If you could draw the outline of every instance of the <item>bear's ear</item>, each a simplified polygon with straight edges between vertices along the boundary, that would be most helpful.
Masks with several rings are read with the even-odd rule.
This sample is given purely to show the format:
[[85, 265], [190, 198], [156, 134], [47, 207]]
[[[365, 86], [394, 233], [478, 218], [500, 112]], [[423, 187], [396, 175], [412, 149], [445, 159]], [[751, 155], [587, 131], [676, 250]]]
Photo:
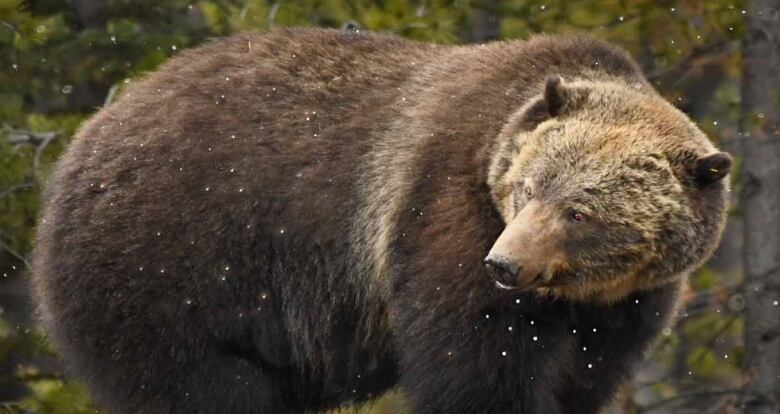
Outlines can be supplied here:
[[550, 116], [554, 117], [560, 114], [565, 102], [561, 78], [557, 75], [548, 75], [545, 81], [544, 91], [543, 95], [547, 110]]
[[506, 129], [512, 131], [531, 131], [536, 128], [539, 124], [547, 120], [561, 115], [572, 106], [572, 98], [578, 94], [585, 95], [585, 92], [581, 91], [573, 93], [572, 89], [564, 83], [560, 76], [554, 75], [551, 75], [545, 78], [542, 95], [533, 99], [514, 114], [510, 120]]
[[722, 152], [718, 152], [701, 157], [696, 160], [691, 171], [698, 185], [702, 187], [723, 179], [729, 173], [732, 162], [732, 158], [728, 153]]

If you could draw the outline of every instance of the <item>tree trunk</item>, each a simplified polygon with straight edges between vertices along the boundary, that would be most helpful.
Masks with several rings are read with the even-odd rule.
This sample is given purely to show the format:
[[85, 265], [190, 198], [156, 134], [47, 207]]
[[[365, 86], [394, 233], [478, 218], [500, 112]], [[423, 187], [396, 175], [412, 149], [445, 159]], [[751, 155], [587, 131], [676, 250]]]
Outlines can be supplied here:
[[750, 0], [748, 4], [746, 19], [746, 34], [743, 42], [742, 115], [741, 119], [743, 163], [741, 205], [744, 216], [744, 266], [746, 306], [745, 321], [745, 360], [744, 365], [747, 381], [743, 389], [742, 406], [745, 413], [767, 414], [780, 412], [780, 290], [780, 69], [780, 0]]

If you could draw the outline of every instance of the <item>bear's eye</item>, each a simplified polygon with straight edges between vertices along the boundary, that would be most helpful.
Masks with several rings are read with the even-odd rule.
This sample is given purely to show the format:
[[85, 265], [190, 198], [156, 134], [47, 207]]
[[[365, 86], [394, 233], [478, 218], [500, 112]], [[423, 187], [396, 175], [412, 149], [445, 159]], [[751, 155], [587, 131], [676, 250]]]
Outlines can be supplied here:
[[532, 198], [532, 191], [530, 187], [525, 187], [525, 195], [528, 199]]
[[584, 213], [578, 212], [577, 213], [576, 211], [571, 213], [571, 219], [576, 222], [583, 222], [585, 221], [587, 217]]

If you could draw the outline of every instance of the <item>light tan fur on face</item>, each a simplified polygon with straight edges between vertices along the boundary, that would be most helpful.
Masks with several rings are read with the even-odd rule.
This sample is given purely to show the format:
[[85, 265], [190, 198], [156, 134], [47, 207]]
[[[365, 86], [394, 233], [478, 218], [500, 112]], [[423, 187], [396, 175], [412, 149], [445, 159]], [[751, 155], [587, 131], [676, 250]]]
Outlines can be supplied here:
[[546, 209], [539, 202], [532, 202], [510, 221], [491, 249], [489, 255], [497, 256], [522, 265], [515, 282], [515, 286], [527, 286], [535, 280], [538, 274], [542, 276], [538, 282], [549, 282], [552, 278], [555, 270], [559, 270], [565, 266], [566, 261], [560, 245], [562, 225], [552, 214], [552, 209]]
[[[671, 217], [678, 217], [682, 220], [695, 220], [696, 213], [691, 210], [686, 191], [677, 179], [684, 174], [684, 153], [706, 154], [716, 151], [703, 134], [683, 115], [643, 84], [628, 85], [618, 80], [606, 82], [576, 81], [565, 86], [565, 92], [572, 103], [562, 114], [544, 121], [531, 130], [518, 130], [514, 126], [527, 108], [522, 108], [511, 117], [498, 139], [501, 144], [493, 159], [488, 180], [494, 202], [508, 227], [522, 228], [512, 221], [518, 213], [514, 199], [519, 183], [528, 179], [529, 169], [534, 162], [547, 151], [550, 143], [558, 148], [567, 142], [574, 147], [587, 143], [589, 152], [584, 156], [601, 166], [591, 171], [569, 172], [572, 177], [583, 178], [582, 182], [572, 182], [571, 187], [586, 187], [609, 177], [633, 159], [641, 159], [658, 169], [668, 171], [671, 179], [649, 193], [640, 193], [632, 197], [630, 184], [625, 188], [626, 194], [622, 207], [626, 211], [633, 211], [634, 226], [642, 235], [643, 239], [653, 241], [645, 246], [646, 263], [638, 263], [630, 273], [604, 280], [581, 280], [567, 285], [539, 288], [538, 293], [578, 302], [613, 303], [636, 291], [644, 291], [679, 281], [708, 257], [711, 252], [679, 254], [702, 255], [700, 259], [675, 274], [651, 275], [645, 270], [653, 263], [663, 261], [663, 241], [658, 239], [658, 230]], [[639, 205], [640, 197], [650, 197], [657, 212], [646, 211], [650, 206]], [[536, 246], [531, 246], [528, 257], [535, 257], [538, 252]], [[547, 260], [560, 266], [561, 261], [551, 256]]]
[[616, 302], [637, 291], [649, 290], [660, 285], [647, 283], [639, 276], [634, 274], [604, 282], [575, 284], [552, 287], [541, 287], [536, 290], [539, 295], [552, 297], [575, 302], [607, 304], [611, 304]]

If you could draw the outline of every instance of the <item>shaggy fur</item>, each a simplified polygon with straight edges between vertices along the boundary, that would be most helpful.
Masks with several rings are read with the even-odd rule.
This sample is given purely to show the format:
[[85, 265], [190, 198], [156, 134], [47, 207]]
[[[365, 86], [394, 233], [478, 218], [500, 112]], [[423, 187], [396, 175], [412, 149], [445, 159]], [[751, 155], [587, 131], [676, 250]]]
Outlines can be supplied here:
[[[418, 413], [596, 413], [635, 367], [648, 343], [671, 318], [684, 275], [710, 253], [722, 229], [725, 188], [721, 182], [701, 186], [696, 161], [714, 149], [685, 117], [657, 96], [625, 54], [590, 38], [541, 36], [528, 40], [462, 47], [432, 46], [379, 35], [325, 30], [280, 30], [265, 34], [242, 34], [185, 52], [127, 90], [126, 94], [86, 123], [60, 161], [48, 187], [34, 255], [35, 291], [43, 324], [73, 373], [85, 380], [96, 399], [112, 413], [290, 413], [334, 407], [348, 400], [366, 400], [399, 383]], [[520, 205], [513, 205], [518, 179], [529, 177], [548, 194], [575, 195], [582, 186], [598, 186], [589, 202], [619, 207], [619, 214], [605, 220], [638, 222], [652, 246], [624, 247], [647, 264], [620, 294], [602, 298], [600, 283], [621, 281], [623, 253], [612, 255], [589, 240], [566, 243], [572, 266], [591, 265], [567, 291], [507, 292], [495, 288], [481, 261]], [[545, 77], [554, 73], [565, 79], [554, 96], [541, 96]], [[599, 240], [622, 240], [624, 227], [604, 226]], [[623, 177], [610, 186], [607, 177]]]

